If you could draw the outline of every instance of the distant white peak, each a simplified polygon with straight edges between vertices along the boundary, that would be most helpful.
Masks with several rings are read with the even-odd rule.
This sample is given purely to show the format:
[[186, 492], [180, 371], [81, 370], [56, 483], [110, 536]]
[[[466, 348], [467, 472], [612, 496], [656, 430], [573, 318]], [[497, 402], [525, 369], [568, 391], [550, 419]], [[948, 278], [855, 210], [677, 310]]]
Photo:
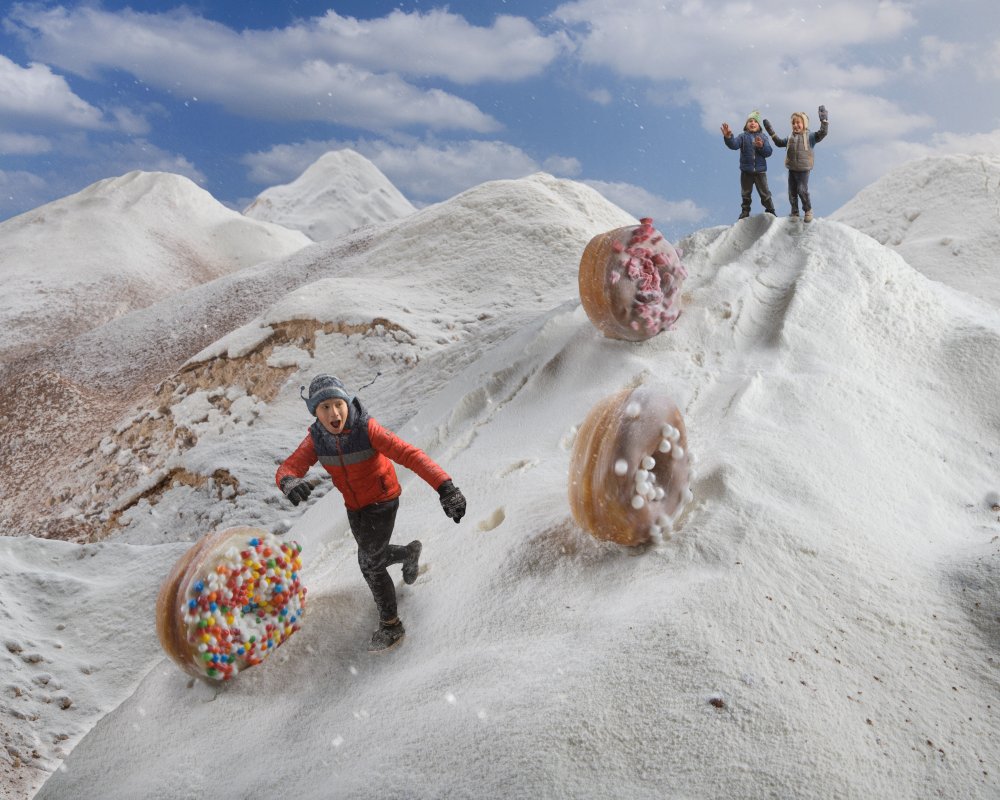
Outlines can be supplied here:
[[66, 199], [85, 202], [104, 200], [121, 208], [145, 202], [166, 203], [187, 207], [196, 206], [223, 207], [212, 195], [185, 176], [164, 172], [149, 172], [136, 170], [121, 176], [100, 180]]
[[272, 187], [261, 193], [243, 212], [245, 216], [258, 220], [268, 221], [303, 232], [316, 241], [326, 240], [366, 225], [399, 219], [413, 213], [416, 209], [371, 161], [350, 149], [327, 152], [291, 183]]
[[179, 292], [262, 262], [284, 258], [312, 243], [304, 233], [246, 217], [227, 207], [186, 177], [170, 173], [137, 171], [99, 181], [77, 192], [0, 223], [0, 271], [6, 282], [0, 297], [0, 352], [26, 352], [86, 331]]

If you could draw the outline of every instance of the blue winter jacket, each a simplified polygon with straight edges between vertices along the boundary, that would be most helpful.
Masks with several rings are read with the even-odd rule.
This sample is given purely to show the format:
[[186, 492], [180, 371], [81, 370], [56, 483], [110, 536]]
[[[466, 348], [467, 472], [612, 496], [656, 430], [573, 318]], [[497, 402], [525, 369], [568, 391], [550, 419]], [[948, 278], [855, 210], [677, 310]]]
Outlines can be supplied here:
[[[772, 147], [768, 136], [762, 131], [756, 133], [744, 132], [736, 136], [725, 137], [724, 142], [731, 150], [740, 150], [740, 168], [741, 172], [758, 173], [766, 172], [767, 167], [765, 159], [772, 154]], [[763, 139], [763, 146], [759, 149], [754, 146], [754, 138], [759, 135]]]

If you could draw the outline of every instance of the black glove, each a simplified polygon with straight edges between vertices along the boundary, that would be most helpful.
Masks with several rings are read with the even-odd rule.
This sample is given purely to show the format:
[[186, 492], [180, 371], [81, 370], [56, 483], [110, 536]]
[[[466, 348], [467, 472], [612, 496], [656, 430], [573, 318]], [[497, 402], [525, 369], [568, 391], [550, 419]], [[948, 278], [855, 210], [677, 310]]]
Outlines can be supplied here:
[[763, 119], [763, 126], [767, 133], [773, 137], [775, 134], [770, 122], [768, 119]]
[[819, 118], [821, 122], [828, 122], [828, 113], [824, 105], [820, 105], [818, 108], [819, 114]]
[[281, 490], [294, 506], [307, 499], [311, 493], [312, 487], [306, 479], [297, 478], [290, 476], [286, 476], [281, 479], [280, 486]]
[[464, 515], [466, 510], [466, 499], [460, 490], [455, 486], [451, 480], [446, 480], [437, 490], [439, 494], [441, 505], [446, 515], [458, 523]]

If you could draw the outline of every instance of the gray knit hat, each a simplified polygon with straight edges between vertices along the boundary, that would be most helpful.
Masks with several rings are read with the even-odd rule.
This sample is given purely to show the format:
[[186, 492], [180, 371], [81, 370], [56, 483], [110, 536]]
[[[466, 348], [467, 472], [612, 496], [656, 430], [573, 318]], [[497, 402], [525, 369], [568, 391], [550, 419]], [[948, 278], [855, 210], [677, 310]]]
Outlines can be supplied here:
[[337, 377], [323, 374], [317, 376], [310, 382], [308, 396], [304, 395], [305, 386], [300, 387], [300, 395], [306, 403], [309, 413], [315, 416], [318, 405], [327, 399], [342, 399], [350, 405], [355, 397], [346, 390], [345, 385]]

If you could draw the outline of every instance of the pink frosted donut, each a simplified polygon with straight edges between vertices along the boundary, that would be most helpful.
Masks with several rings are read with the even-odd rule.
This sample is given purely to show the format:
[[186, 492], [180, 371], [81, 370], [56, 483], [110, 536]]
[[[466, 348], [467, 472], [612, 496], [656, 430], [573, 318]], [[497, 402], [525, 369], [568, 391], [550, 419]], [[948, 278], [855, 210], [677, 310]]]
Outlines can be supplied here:
[[301, 546], [294, 542], [284, 542], [267, 532], [245, 526], [216, 532], [204, 536], [179, 559], [160, 589], [156, 607], [157, 632], [163, 648], [172, 659], [188, 672], [198, 677], [222, 681], [229, 680], [242, 670], [260, 663], [300, 627], [305, 608], [306, 589], [300, 582]]
[[680, 315], [680, 290], [687, 273], [680, 260], [680, 255], [653, 226], [651, 218], [643, 218], [638, 227], [623, 227], [593, 237], [584, 250], [579, 269], [579, 288], [582, 304], [592, 323], [607, 337], [631, 341], [645, 340], [664, 330], [670, 330]]
[[596, 538], [633, 546], [669, 537], [677, 520], [692, 497], [690, 489], [690, 457], [687, 451], [686, 431], [680, 411], [661, 388], [641, 386], [633, 390], [625, 390], [594, 405], [577, 433], [570, 464], [569, 503], [575, 521]]

